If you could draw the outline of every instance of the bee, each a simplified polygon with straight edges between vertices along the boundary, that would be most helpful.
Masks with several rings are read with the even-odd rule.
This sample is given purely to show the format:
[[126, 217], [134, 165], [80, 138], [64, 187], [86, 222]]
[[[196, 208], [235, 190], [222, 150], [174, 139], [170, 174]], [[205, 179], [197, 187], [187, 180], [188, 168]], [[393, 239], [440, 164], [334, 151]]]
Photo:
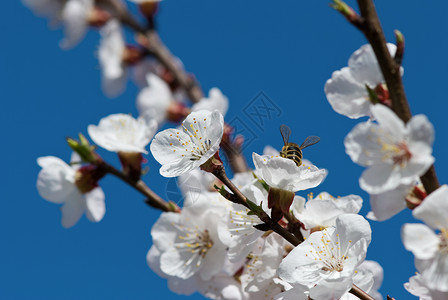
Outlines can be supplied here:
[[308, 136], [303, 143], [299, 146], [298, 144], [289, 142], [289, 138], [291, 133], [291, 129], [285, 125], [280, 125], [280, 132], [284, 141], [284, 145], [280, 153], [281, 157], [290, 159], [295, 162], [297, 166], [301, 166], [303, 156], [302, 149], [315, 144], [319, 142], [320, 138], [317, 136]]

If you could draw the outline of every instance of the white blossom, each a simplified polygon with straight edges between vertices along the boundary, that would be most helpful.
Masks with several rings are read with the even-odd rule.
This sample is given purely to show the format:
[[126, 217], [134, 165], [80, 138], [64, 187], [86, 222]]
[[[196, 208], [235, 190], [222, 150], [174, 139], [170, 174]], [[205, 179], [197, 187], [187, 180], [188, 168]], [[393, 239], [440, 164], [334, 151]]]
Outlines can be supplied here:
[[415, 115], [406, 125], [389, 109], [382, 105], [374, 105], [371, 110], [378, 123], [368, 121], [357, 125], [347, 136], [344, 142], [347, 153], [355, 163], [369, 167], [363, 173], [360, 179], [360, 187], [371, 194], [377, 194], [394, 189], [401, 184], [409, 184], [416, 181], [417, 177], [423, 175], [433, 162], [435, 158], [431, 155], [434, 134], [432, 125], [424, 115]]
[[228, 210], [218, 202], [213, 202], [213, 198], [204, 196], [196, 198], [194, 203], [183, 208], [182, 213], [163, 213], [153, 227], [151, 231], [154, 245], [160, 254], [160, 269], [166, 276], [170, 276], [185, 280], [197, 275], [203, 280], [209, 280], [215, 275], [221, 272], [226, 258], [226, 246], [220, 242], [217, 232], [217, 223]]
[[129, 115], [125, 114], [112, 114], [100, 120], [98, 126], [94, 125], [88, 125], [88, 131], [89, 135], [94, 142], [99, 146], [111, 152], [136, 152], [148, 154], [145, 148], [155, 134], [157, 126], [157, 123], [153, 120], [148, 126], [142, 118], [136, 119]]
[[62, 11], [62, 21], [64, 25], [65, 38], [61, 41], [60, 45], [62, 49], [67, 49], [71, 48], [75, 46], [81, 41], [85, 34], [89, 26], [88, 21], [89, 15], [92, 11], [94, 6], [94, 0], [69, 0], [64, 7]]
[[125, 49], [125, 43], [120, 23], [114, 19], [109, 21], [106, 25], [101, 28], [100, 32], [101, 38], [98, 52], [98, 56], [102, 73], [102, 88], [104, 93], [109, 97], [116, 97], [124, 91], [127, 79], [127, 70], [123, 62], [123, 57]]
[[207, 98], [203, 98], [198, 102], [194, 104], [191, 108], [191, 111], [210, 110], [208, 111], [218, 110], [222, 115], [226, 115], [228, 108], [228, 98], [224, 95], [222, 93], [217, 87], [210, 89], [209, 93]]
[[279, 268], [279, 274], [280, 278], [291, 284], [299, 284], [307, 286], [310, 290], [310, 297], [316, 299], [338, 299], [352, 287], [355, 271], [365, 258], [366, 252], [371, 239], [371, 230], [369, 224], [362, 216], [354, 214], [343, 214], [337, 218], [335, 227], [330, 227], [323, 230], [314, 232], [302, 243], [294, 248], [283, 260]]
[[293, 214], [300, 222], [304, 224], [305, 228], [309, 230], [315, 228], [334, 226], [337, 217], [342, 214], [347, 213], [358, 213], [362, 206], [362, 198], [356, 195], [350, 195], [336, 198], [325, 192], [323, 192], [313, 198], [311, 193], [307, 202], [305, 204], [305, 199], [299, 196], [296, 196], [291, 207], [292, 207]]
[[24, 4], [30, 8], [36, 15], [43, 17], [49, 18], [51, 23], [55, 23], [59, 21], [61, 12], [66, 2], [62, 0], [22, 0]]
[[[419, 206], [413, 210], [413, 216], [425, 222], [428, 226], [421, 224], [405, 224], [402, 229], [402, 238], [405, 248], [413, 253], [415, 257], [415, 266], [425, 280], [427, 287], [431, 290], [436, 290], [442, 292], [448, 292], [448, 194], [448, 185], [443, 185], [425, 198]], [[431, 228], [439, 230], [437, 235]]]
[[428, 288], [427, 284], [421, 274], [417, 273], [417, 274], [411, 277], [408, 282], [404, 284], [405, 289], [410, 293], [415, 296], [419, 297], [420, 300], [444, 300], [448, 299], [448, 292], [442, 292]]
[[96, 187], [83, 194], [78, 188], [76, 184], [77, 177], [81, 175], [78, 171], [79, 165], [70, 166], [60, 159], [53, 156], [46, 156], [37, 159], [37, 163], [43, 169], [38, 173], [37, 188], [40, 196], [50, 202], [58, 204], [62, 204], [61, 210], [62, 214], [62, 226], [66, 228], [74, 226], [79, 220], [84, 212], [89, 220], [93, 222], [97, 222], [101, 221], [105, 213], [105, 208], [104, 193], [100, 187]]
[[[386, 99], [381, 99], [385, 105], [389, 99], [387, 89], [384, 85], [385, 82], [372, 48], [370, 44], [366, 44], [352, 54], [348, 62], [348, 67], [345, 67], [338, 71], [333, 72], [332, 78], [327, 81], [324, 89], [328, 100], [333, 109], [338, 113], [354, 119], [364, 116], [371, 116], [370, 109], [372, 105], [366, 87], [366, 85], [375, 92], [380, 93], [379, 97], [383, 96]], [[387, 46], [392, 56], [396, 53], [396, 47], [394, 44], [388, 43]], [[381, 91], [374, 91], [378, 89]]]
[[155, 120], [158, 124], [162, 124], [166, 120], [169, 106], [173, 101], [173, 96], [168, 84], [156, 75], [151, 73], [146, 74], [147, 86], [142, 89], [138, 95], [136, 105], [140, 115], [141, 116], [148, 120]]
[[414, 182], [409, 184], [401, 184], [396, 188], [382, 193], [370, 195], [370, 204], [372, 211], [369, 212], [366, 217], [369, 219], [377, 221], [383, 221], [388, 219], [397, 214], [406, 208], [406, 197], [414, 185]]
[[317, 166], [304, 164], [297, 166], [293, 160], [281, 157], [271, 156], [265, 155], [261, 156], [255, 153], [252, 154], [253, 160], [256, 170], [256, 174], [262, 179], [271, 187], [292, 192], [295, 192], [315, 187], [321, 183], [326, 176], [327, 172], [325, 169], [318, 169]]
[[214, 155], [219, 149], [223, 133], [224, 123], [223, 117], [216, 109], [214, 112], [206, 111], [193, 112], [186, 118], [182, 124], [182, 129], [168, 129], [158, 133], [151, 143], [150, 148], [154, 157], [162, 166], [160, 169], [160, 174], [165, 177], [175, 177], [188, 172], [199, 167]]
[[256, 245], [251, 253], [249, 254], [247, 263], [245, 264], [243, 272], [240, 277], [241, 284], [244, 290], [248, 295], [248, 299], [259, 300], [269, 300], [281, 292], [284, 286], [274, 279], [278, 279], [277, 271], [278, 267], [286, 253], [285, 247], [290, 245], [280, 236], [275, 233], [271, 233], [267, 237], [259, 238]]

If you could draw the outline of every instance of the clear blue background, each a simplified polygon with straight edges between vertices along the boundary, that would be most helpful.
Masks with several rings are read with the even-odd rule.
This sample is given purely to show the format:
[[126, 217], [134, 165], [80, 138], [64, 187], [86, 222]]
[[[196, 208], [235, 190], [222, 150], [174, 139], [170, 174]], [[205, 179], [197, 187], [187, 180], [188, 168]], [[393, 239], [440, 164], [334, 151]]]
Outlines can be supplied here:
[[[60, 227], [60, 213], [57, 206], [40, 198], [35, 187], [38, 171], [36, 157], [52, 155], [68, 160], [71, 152], [65, 142], [65, 136], [75, 136], [108, 114], [122, 112], [136, 115], [135, 100], [138, 89], [130, 83], [125, 94], [111, 101], [101, 93], [99, 65], [96, 56], [99, 35], [93, 29], [79, 46], [67, 52], [57, 47], [62, 35], [61, 30], [49, 31], [46, 20], [36, 17], [17, 0], [2, 2], [2, 42], [0, 50], [1, 145], [0, 272], [0, 299], [184, 299], [171, 293], [166, 286], [166, 281], [155, 276], [146, 265], [145, 256], [151, 244], [150, 229], [160, 213], [147, 207], [139, 194], [113, 177], [106, 177], [101, 183], [106, 195], [107, 214], [99, 224], [92, 224], [84, 218], [74, 227], [68, 230]], [[266, 144], [281, 147], [279, 125], [286, 122], [293, 130], [292, 139], [299, 142], [309, 135], [320, 135], [321, 143], [306, 150], [305, 156], [319, 166], [330, 170], [326, 181], [312, 192], [327, 191], [334, 195], [360, 194], [364, 199], [363, 216], [369, 211], [368, 196], [359, 188], [358, 181], [362, 168], [352, 163], [344, 151], [343, 138], [358, 121], [348, 119], [333, 112], [325, 97], [322, 87], [333, 71], [345, 66], [351, 53], [365, 43], [363, 36], [328, 6], [328, 1], [267, 0], [221, 1], [202, 0], [192, 1], [165, 0], [162, 4], [158, 21], [162, 38], [172, 51], [182, 59], [187, 69], [195, 74], [205, 90], [217, 85], [229, 98], [232, 103], [226, 119], [230, 121], [238, 116], [253, 128], [255, 138], [244, 150], [248, 158], [253, 151], [260, 153]], [[393, 30], [399, 28], [406, 36], [406, 44], [404, 81], [412, 112], [426, 114], [436, 127], [435, 155], [437, 172], [442, 183], [448, 182], [447, 102], [446, 89], [448, 62], [448, 27], [446, 17], [447, 1], [378, 1], [377, 6], [388, 40], [393, 41]], [[400, 239], [400, 228], [403, 223], [413, 221], [410, 211], [406, 211], [390, 220], [380, 223], [372, 222], [373, 238], [367, 258], [380, 262], [386, 272], [381, 292], [400, 299], [411, 298], [402, 286], [415, 271], [411, 254], [405, 251]], [[281, 109], [281, 115], [267, 120], [261, 129], [254, 126], [242, 111], [261, 90]], [[158, 164], [148, 156], [150, 172], [143, 180], [164, 198], [173, 185], [158, 175]], [[101, 155], [118, 166], [116, 156], [100, 150]], [[189, 299], [203, 299], [197, 294]]]

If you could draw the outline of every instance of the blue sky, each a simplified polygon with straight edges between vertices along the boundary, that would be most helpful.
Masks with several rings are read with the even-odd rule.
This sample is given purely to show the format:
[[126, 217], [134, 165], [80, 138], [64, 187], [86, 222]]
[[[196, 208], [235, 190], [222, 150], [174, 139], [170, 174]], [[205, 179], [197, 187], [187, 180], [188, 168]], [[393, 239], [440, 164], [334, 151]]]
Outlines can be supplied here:
[[[60, 50], [58, 43], [62, 36], [61, 30], [49, 30], [45, 20], [36, 17], [18, 1], [5, 1], [0, 25], [3, 29], [3, 42], [0, 51], [0, 80], [1, 98], [0, 120], [2, 127], [2, 202], [0, 213], [0, 299], [184, 299], [169, 292], [165, 280], [156, 277], [146, 265], [145, 256], [151, 244], [150, 229], [160, 213], [147, 207], [139, 194], [112, 177], [106, 177], [101, 183], [106, 195], [107, 216], [96, 225], [83, 218], [75, 227], [67, 230], [60, 226], [60, 215], [57, 206], [40, 198], [35, 187], [38, 171], [36, 157], [52, 155], [68, 160], [71, 154], [64, 137], [85, 133], [89, 124], [97, 124], [101, 117], [120, 112], [136, 115], [135, 102], [137, 88], [129, 83], [126, 93], [115, 99], [108, 99], [101, 93], [99, 65], [96, 56], [98, 34], [93, 29], [79, 46], [69, 51]], [[300, 142], [308, 135], [321, 136], [321, 143], [305, 150], [305, 156], [318, 166], [329, 170], [329, 175], [323, 184], [312, 190], [316, 194], [324, 190], [334, 195], [360, 194], [364, 199], [363, 216], [369, 211], [368, 196], [359, 188], [358, 181], [362, 168], [352, 163], [344, 151], [343, 138], [358, 121], [348, 119], [334, 112], [326, 100], [322, 87], [333, 71], [345, 66], [351, 53], [365, 43], [363, 36], [328, 6], [328, 1], [267, 1], [263, 0], [227, 1], [182, 1], [166, 0], [162, 4], [158, 21], [161, 37], [174, 53], [182, 59], [188, 71], [193, 72], [205, 90], [217, 86], [229, 97], [231, 105], [225, 120], [237, 122], [248, 131], [248, 142], [244, 151], [248, 159], [254, 151], [260, 153], [265, 145], [282, 146], [279, 124], [288, 124], [293, 131], [291, 139]], [[405, 36], [404, 81], [412, 112], [426, 114], [436, 129], [434, 152], [440, 183], [448, 183], [447, 130], [446, 71], [448, 67], [448, 25], [445, 20], [448, 3], [441, 1], [398, 0], [394, 1], [378, 1], [378, 9], [388, 40], [393, 42], [393, 29], [400, 29]], [[373, 238], [367, 258], [380, 262], [385, 270], [385, 278], [381, 291], [398, 299], [411, 298], [402, 286], [415, 271], [411, 254], [405, 251], [400, 238], [400, 224], [414, 221], [408, 210], [383, 223], [372, 222]], [[148, 156], [150, 171], [143, 180], [164, 198], [173, 193], [172, 182], [158, 176], [158, 164]], [[248, 113], [260, 99], [255, 97], [261, 93], [279, 110], [262, 120], [251, 119]], [[118, 161], [114, 155], [101, 150], [100, 154], [108, 161], [118, 166]], [[198, 294], [189, 299], [203, 299]]]

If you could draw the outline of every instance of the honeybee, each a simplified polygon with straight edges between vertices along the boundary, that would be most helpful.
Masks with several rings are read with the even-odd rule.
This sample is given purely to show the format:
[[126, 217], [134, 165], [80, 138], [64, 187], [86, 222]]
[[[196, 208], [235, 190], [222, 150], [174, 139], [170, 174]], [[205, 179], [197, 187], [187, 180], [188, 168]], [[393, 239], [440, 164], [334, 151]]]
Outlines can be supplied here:
[[289, 142], [289, 138], [291, 133], [291, 129], [285, 125], [280, 125], [280, 132], [284, 141], [284, 145], [280, 153], [281, 157], [290, 159], [295, 162], [297, 166], [301, 166], [303, 156], [302, 149], [315, 144], [319, 142], [320, 138], [317, 136], [308, 136], [303, 143], [299, 146], [298, 144]]

